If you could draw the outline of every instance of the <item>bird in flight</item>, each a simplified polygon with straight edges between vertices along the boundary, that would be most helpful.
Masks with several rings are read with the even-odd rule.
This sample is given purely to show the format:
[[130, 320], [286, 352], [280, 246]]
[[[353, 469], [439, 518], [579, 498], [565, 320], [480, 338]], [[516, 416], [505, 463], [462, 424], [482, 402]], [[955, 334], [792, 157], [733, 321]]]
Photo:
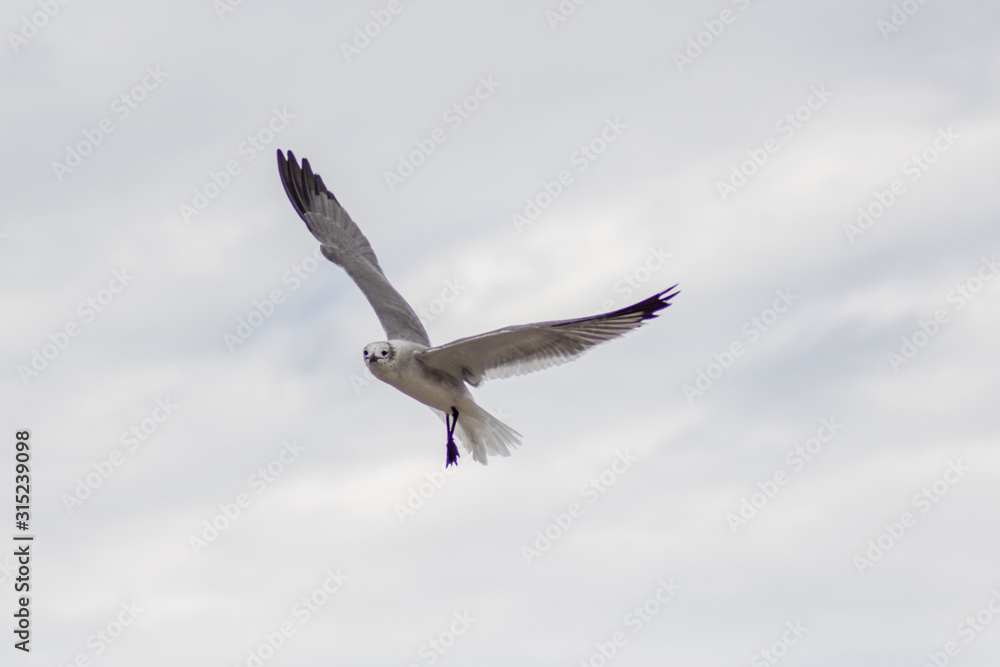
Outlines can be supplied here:
[[367, 298], [384, 329], [387, 340], [368, 344], [363, 351], [364, 361], [373, 375], [443, 415], [447, 432], [446, 467], [457, 463], [456, 433], [476, 461], [486, 465], [488, 455], [510, 456], [510, 448], [519, 445], [521, 435], [477, 405], [466, 386], [478, 387], [485, 380], [504, 378], [540, 370], [576, 359], [592, 347], [628, 333], [654, 317], [679, 293], [675, 286], [628, 307], [591, 317], [513, 326], [431, 347], [427, 333], [412, 308], [387, 280], [368, 240], [304, 158], [301, 167], [290, 150], [287, 159], [279, 148], [277, 155], [280, 177], [292, 205], [321, 245], [321, 254], [347, 272]]

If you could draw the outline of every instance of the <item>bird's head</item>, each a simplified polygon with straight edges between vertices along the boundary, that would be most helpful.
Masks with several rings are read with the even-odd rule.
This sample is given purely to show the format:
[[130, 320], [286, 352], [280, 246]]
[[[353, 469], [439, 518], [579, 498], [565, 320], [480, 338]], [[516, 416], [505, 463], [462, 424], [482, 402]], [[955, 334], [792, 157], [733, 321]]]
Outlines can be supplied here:
[[367, 344], [363, 352], [365, 363], [370, 366], [379, 365], [385, 365], [393, 361], [396, 355], [396, 350], [390, 342], [384, 341]]

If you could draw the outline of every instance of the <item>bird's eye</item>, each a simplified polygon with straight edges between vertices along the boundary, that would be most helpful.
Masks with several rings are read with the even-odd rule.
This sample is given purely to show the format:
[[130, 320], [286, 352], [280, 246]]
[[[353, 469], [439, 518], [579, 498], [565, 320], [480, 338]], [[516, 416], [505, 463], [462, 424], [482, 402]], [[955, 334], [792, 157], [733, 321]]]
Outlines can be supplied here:
[[387, 350], [382, 350], [381, 354], [383, 355], [381, 356], [387, 356]]

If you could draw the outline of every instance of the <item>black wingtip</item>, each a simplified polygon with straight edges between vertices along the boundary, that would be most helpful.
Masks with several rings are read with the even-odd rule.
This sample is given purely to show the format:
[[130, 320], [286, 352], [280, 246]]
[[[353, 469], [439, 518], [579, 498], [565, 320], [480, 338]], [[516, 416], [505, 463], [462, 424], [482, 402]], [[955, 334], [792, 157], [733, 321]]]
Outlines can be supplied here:
[[299, 168], [293, 152], [289, 150], [287, 160], [281, 149], [277, 149], [277, 156], [279, 175], [286, 193], [289, 199], [296, 211], [300, 216], [304, 214], [305, 210], [304, 200], [300, 191], [301, 186], [301, 172]]
[[652, 319], [658, 316], [659, 311], [663, 310], [671, 305], [671, 300], [681, 292], [678, 290], [673, 292], [679, 285], [675, 285], [640, 302], [613, 312], [606, 314], [605, 317], [633, 314], [641, 314], [642, 321]]
[[298, 213], [303, 216], [307, 209], [306, 202], [308, 196], [324, 194], [339, 205], [336, 198], [325, 185], [320, 175], [313, 172], [308, 159], [303, 158], [300, 166], [293, 152], [289, 149], [286, 159], [281, 149], [277, 149], [277, 156], [279, 173], [287, 195]]

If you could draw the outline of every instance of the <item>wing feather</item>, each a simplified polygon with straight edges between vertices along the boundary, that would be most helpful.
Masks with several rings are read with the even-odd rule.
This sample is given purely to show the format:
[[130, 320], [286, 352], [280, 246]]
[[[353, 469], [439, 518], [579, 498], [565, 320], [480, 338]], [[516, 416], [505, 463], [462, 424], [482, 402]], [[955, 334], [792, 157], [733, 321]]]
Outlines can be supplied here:
[[345, 270], [362, 291], [372, 306], [389, 340], [402, 339], [430, 346], [428, 336], [417, 315], [401, 295], [394, 289], [385, 276], [370, 243], [335, 197], [326, 187], [318, 174], [314, 174], [308, 161], [303, 158], [301, 169], [292, 151], [288, 151], [288, 160], [279, 149], [277, 153], [280, 177], [290, 201], [311, 232], [321, 244], [321, 251], [325, 257]]
[[679, 293], [675, 286], [632, 306], [597, 316], [508, 327], [476, 336], [462, 339], [416, 353], [416, 358], [429, 367], [461, 378], [475, 387], [485, 380], [504, 378], [529, 373], [574, 360], [593, 347], [624, 335], [640, 326], [670, 304], [670, 300]]

